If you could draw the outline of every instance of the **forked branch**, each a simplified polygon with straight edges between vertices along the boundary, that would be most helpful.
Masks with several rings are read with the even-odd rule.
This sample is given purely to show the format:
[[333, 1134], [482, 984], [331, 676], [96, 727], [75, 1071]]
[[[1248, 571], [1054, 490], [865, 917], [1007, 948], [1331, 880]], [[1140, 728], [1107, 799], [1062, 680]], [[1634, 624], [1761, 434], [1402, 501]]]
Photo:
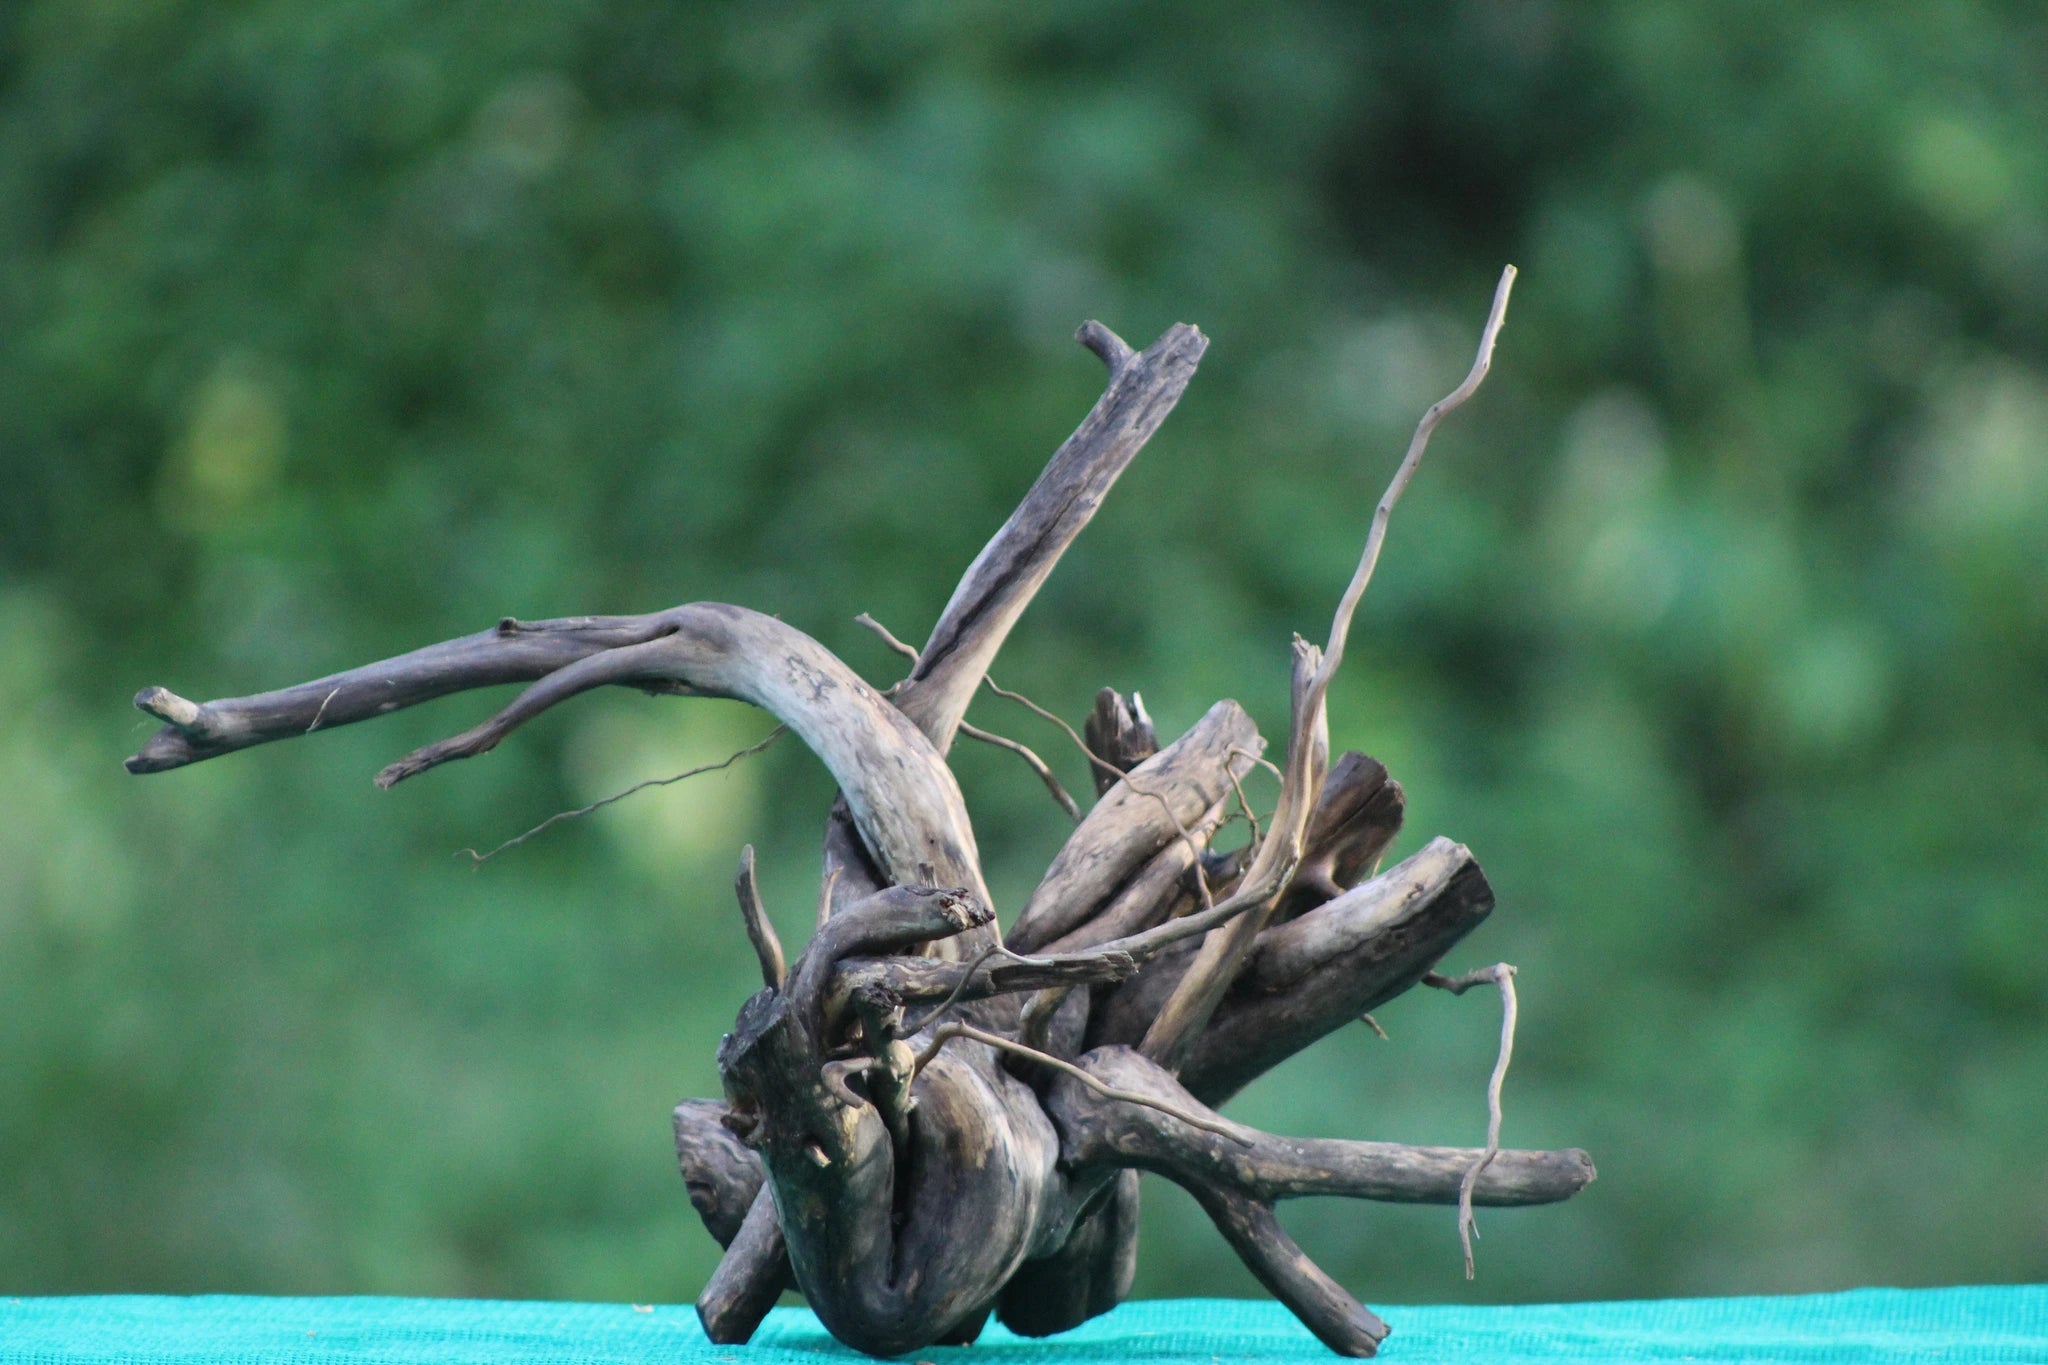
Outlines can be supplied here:
[[[962, 719], [957, 730], [963, 736], [1016, 754], [1027, 764], [1070, 819], [1077, 823], [1083, 818], [1079, 805], [1042, 758], [1033, 750], [1019, 741], [981, 728]], [[856, 622], [873, 632], [892, 650], [915, 664], [919, 656], [917, 650], [896, 636], [884, 625], [866, 612], [855, 617]]]
[[[602, 685], [626, 685], [652, 691], [738, 699], [763, 707], [800, 736], [837, 779], [866, 851], [892, 882], [958, 884], [987, 900], [973, 834], [954, 776], [921, 730], [827, 649], [791, 625], [758, 612], [724, 604], [697, 603], [638, 618], [580, 618], [540, 623], [501, 622], [496, 630], [434, 646], [299, 687], [199, 706], [148, 688], [137, 703], [170, 721], [128, 765], [135, 772], [153, 772], [301, 732], [324, 707], [325, 726], [348, 723], [461, 690], [532, 677], [538, 680], [495, 716], [462, 734], [418, 750], [379, 773], [379, 785], [389, 786], [445, 762], [486, 753], [510, 732], [553, 706]], [[991, 930], [954, 945], [972, 949]]]

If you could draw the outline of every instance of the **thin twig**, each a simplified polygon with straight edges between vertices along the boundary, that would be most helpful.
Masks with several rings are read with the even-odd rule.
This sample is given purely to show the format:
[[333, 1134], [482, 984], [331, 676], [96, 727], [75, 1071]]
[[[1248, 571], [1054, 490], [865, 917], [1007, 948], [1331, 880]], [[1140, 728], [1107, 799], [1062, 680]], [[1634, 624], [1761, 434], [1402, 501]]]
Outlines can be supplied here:
[[1271, 773], [1276, 779], [1284, 783], [1285, 777], [1284, 773], [1278, 765], [1261, 755], [1249, 753], [1250, 751], [1239, 748], [1233, 748], [1232, 752], [1242, 754]]
[[1002, 687], [989, 675], [984, 674], [983, 684], [996, 695], [1020, 705], [1060, 728], [1091, 764], [1119, 777], [1125, 776], [1125, 771], [1092, 750], [1081, 736], [1065, 719], [1021, 693]]
[[1206, 1118], [1154, 1097], [1108, 1085], [1081, 1068], [1050, 1054], [1008, 1038], [962, 1023], [951, 1023], [941, 1027], [916, 1059], [915, 1070], [922, 1070], [952, 1038], [962, 1037], [1033, 1060], [1073, 1077], [1106, 1099], [1149, 1107], [1190, 1125], [1219, 1135], [1246, 1147], [1255, 1145], [1237, 1126], [1219, 1118]]
[[1393, 507], [1415, 472], [1436, 426], [1474, 393], [1488, 371], [1517, 270], [1509, 264], [1498, 283], [1473, 364], [1462, 382], [1424, 414], [1401, 462], [1375, 510], [1361, 558], [1335, 612], [1327, 643], [1321, 650], [1296, 637], [1294, 703], [1282, 789], [1267, 839], [1261, 844], [1235, 891], [1213, 915], [1194, 915], [1175, 922], [1184, 936], [1196, 920], [1238, 918], [1229, 935], [1204, 945], [1147, 1030], [1139, 1050], [1176, 1068], [1194, 1037], [1207, 1022], [1298, 866], [1307, 824], [1317, 799], [1323, 775], [1317, 757], [1327, 725], [1326, 696], [1342, 660], [1354, 612], [1373, 574]]
[[1015, 753], [1027, 763], [1071, 820], [1077, 824], [1083, 819], [1083, 813], [1075, 800], [1044, 761], [1032, 749], [1020, 742], [994, 733], [963, 720], [958, 728], [963, 736]]
[[[976, 726], [962, 719], [959, 732], [969, 738], [1014, 752], [1027, 763], [1070, 818], [1078, 824], [1083, 817], [1079, 806], [1047, 764], [1032, 749], [1020, 742]], [[868, 613], [860, 613], [854, 621], [875, 633], [888, 648], [916, 663], [920, 656], [916, 649], [895, 635]]]
[[[1250, 832], [1249, 844], [1256, 847], [1261, 837], [1260, 823], [1249, 803], [1237, 774], [1226, 761], [1225, 771], [1230, 780], [1241, 810], [1249, 826]], [[1228, 753], [1232, 757], [1247, 752], [1234, 746]]]
[[1016, 956], [997, 942], [986, 948], [968, 964], [966, 970], [948, 995], [913, 1025], [907, 1025], [901, 1030], [904, 1037], [913, 1037], [923, 1032], [945, 1014], [959, 1001], [971, 982], [975, 972], [983, 966], [989, 958], [999, 953]]
[[898, 637], [870, 614], [863, 612], [854, 618], [855, 622], [876, 634], [888, 648], [902, 656], [909, 658], [914, 665], [921, 656], [918, 650]]
[[700, 774], [724, 769], [743, 759], [759, 753], [775, 742], [787, 729], [787, 725], [779, 725], [762, 740], [715, 763], [704, 765], [664, 778], [647, 780], [582, 807], [556, 813], [532, 828], [481, 854], [472, 849], [459, 850], [456, 856], [469, 855], [473, 866], [479, 866], [511, 848], [527, 841], [559, 822], [589, 814], [648, 788], [669, 785]]
[[1464, 1174], [1459, 1190], [1459, 1229], [1468, 1281], [1476, 1276], [1472, 1243], [1478, 1234], [1472, 1202], [1476, 1181], [1500, 1151], [1500, 1130], [1502, 1122], [1502, 1087], [1512, 1054], [1518, 1009], [1514, 982], [1516, 967], [1502, 963], [1451, 979], [1433, 972], [1422, 977], [1423, 984], [1459, 995], [1471, 987], [1491, 980], [1497, 984], [1502, 998], [1503, 1016], [1497, 1059], [1488, 1084], [1488, 1105], [1489, 1117], [1487, 1143], [1481, 1155]]
[[1517, 272], [1513, 265], [1507, 265], [1500, 277], [1471, 369], [1460, 384], [1426, 411], [1420, 420], [1402, 460], [1374, 512], [1360, 561], [1337, 609], [1315, 681], [1325, 690], [1341, 664], [1353, 615], [1374, 573], [1393, 509], [1418, 468], [1431, 436], [1443, 418], [1467, 401], [1487, 375]]

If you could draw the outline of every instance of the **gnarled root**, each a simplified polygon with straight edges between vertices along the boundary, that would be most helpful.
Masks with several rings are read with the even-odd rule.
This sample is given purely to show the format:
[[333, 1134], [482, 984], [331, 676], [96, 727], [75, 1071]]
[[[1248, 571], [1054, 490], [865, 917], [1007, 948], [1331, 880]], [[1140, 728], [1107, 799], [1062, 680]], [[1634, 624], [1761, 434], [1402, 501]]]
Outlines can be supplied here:
[[[519, 697], [476, 727], [399, 759], [377, 776], [381, 787], [489, 749], [546, 709], [601, 686], [745, 700], [769, 711], [824, 761], [840, 791], [827, 824], [815, 933], [790, 960], [762, 904], [749, 848], [734, 883], [763, 982], [718, 1050], [725, 1100], [686, 1101], [674, 1111], [678, 1161], [692, 1203], [727, 1253], [697, 1303], [713, 1342], [747, 1341], [781, 1292], [795, 1285], [838, 1339], [877, 1355], [972, 1339], [992, 1310], [1025, 1334], [1055, 1333], [1112, 1307], [1129, 1291], [1136, 1254], [1138, 1172], [1153, 1171], [1188, 1188], [1253, 1272], [1335, 1352], [1369, 1355], [1388, 1329], [1296, 1248], [1273, 1215], [1278, 1199], [1311, 1194], [1460, 1205], [1529, 1203], [1568, 1198], [1594, 1175], [1584, 1153], [1499, 1150], [1500, 1090], [1514, 1024], [1510, 967], [1463, 979], [1434, 976], [1435, 964], [1494, 907], [1488, 883], [1465, 848], [1442, 838], [1374, 877], [1402, 818], [1403, 792], [1378, 763], [1355, 752], [1331, 762], [1327, 698], [1396, 503], [1436, 427], [1485, 377], [1514, 273], [1503, 275], [1470, 373], [1424, 417], [1380, 504], [1323, 646], [1295, 640], [1289, 721], [1279, 765], [1243, 709], [1226, 700], [1166, 745], [1136, 695], [1102, 690], [1081, 732], [1032, 702], [1083, 751], [1098, 800], [1086, 814], [1035, 750], [967, 724], [969, 706], [1019, 615], [1131, 460], [1176, 405], [1208, 343], [1197, 329], [1177, 325], [1140, 353], [1094, 322], [1077, 335], [1109, 370], [1104, 394], [966, 572], [922, 649], [881, 635], [912, 662], [909, 675], [883, 692], [793, 625], [737, 606], [699, 602], [643, 615], [517, 621], [281, 691], [200, 703], [151, 687], [135, 703], [164, 723], [127, 765], [147, 774], [365, 719], [469, 688], [525, 682]], [[1484, 1150], [1275, 1138], [1213, 1113], [1249, 1080], [1421, 981], [1456, 989], [1482, 978], [1499, 984], [1507, 1010]], [[1077, 824], [1004, 940], [991, 911], [971, 822], [945, 755], [962, 732], [998, 743], [1022, 757]], [[1261, 820], [1243, 780], [1259, 764], [1279, 776], [1279, 800]], [[1221, 855], [1209, 843], [1235, 813], [1253, 828], [1248, 844]]]
[[[1308, 1195], [1332, 1195], [1394, 1202], [1454, 1204], [1482, 1152], [1327, 1139], [1284, 1139], [1240, 1127], [1238, 1138], [1227, 1138], [1172, 1113], [1175, 1108], [1215, 1117], [1162, 1067], [1128, 1048], [1106, 1047], [1085, 1054], [1077, 1064], [1104, 1085], [1150, 1098], [1149, 1106], [1111, 1098], [1066, 1076], [1054, 1081], [1045, 1101], [1060, 1133], [1062, 1164], [1083, 1180], [1090, 1167], [1147, 1170], [1166, 1176], [1190, 1191], [1254, 1274], [1336, 1353], [1371, 1356], [1387, 1327], [1311, 1262], [1281, 1229], [1271, 1207], [1279, 1199]], [[1493, 1205], [1539, 1204], [1567, 1199], [1592, 1181], [1595, 1169], [1584, 1151], [1496, 1152], [1470, 1187], [1472, 1202]]]

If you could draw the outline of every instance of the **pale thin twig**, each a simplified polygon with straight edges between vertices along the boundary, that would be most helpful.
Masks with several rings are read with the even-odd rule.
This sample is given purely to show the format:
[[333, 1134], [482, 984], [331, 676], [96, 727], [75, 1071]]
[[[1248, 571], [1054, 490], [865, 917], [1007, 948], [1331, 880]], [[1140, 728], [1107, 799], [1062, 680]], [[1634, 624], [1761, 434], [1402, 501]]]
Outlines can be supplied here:
[[1255, 763], [1270, 772], [1276, 779], [1284, 783], [1285, 775], [1279, 766], [1263, 756], [1254, 754], [1240, 748], [1234, 748], [1232, 752], [1243, 754]]
[[1459, 995], [1472, 986], [1491, 981], [1497, 984], [1502, 998], [1503, 1014], [1498, 1054], [1488, 1085], [1489, 1124], [1485, 1150], [1462, 1177], [1459, 1194], [1459, 1229], [1468, 1281], [1476, 1276], [1472, 1242], [1478, 1235], [1472, 1200], [1476, 1182], [1500, 1151], [1500, 1130], [1502, 1122], [1502, 1087], [1512, 1054], [1518, 1007], [1513, 981], [1517, 969], [1510, 964], [1502, 963], [1451, 979], [1433, 972], [1423, 976], [1423, 984]]
[[906, 1037], [913, 1037], [922, 1032], [943, 1016], [959, 1001], [971, 982], [974, 975], [992, 956], [1001, 953], [1011, 956], [1018, 956], [997, 943], [987, 947], [969, 963], [960, 979], [946, 997], [928, 1012], [914, 1025], [906, 1025], [901, 1032]]
[[959, 728], [963, 736], [1015, 753], [1027, 763], [1070, 819], [1078, 824], [1083, 819], [1083, 813], [1075, 800], [1044, 761], [1029, 747], [1020, 742], [989, 731], [963, 720]]
[[1255, 1145], [1237, 1126], [1225, 1120], [1206, 1118], [1154, 1097], [1108, 1085], [1081, 1068], [1050, 1054], [1008, 1038], [962, 1023], [951, 1023], [941, 1027], [916, 1060], [914, 1071], [919, 1070], [935, 1058], [946, 1042], [956, 1037], [962, 1037], [1039, 1062], [1072, 1077], [1106, 1099], [1149, 1107], [1190, 1125], [1216, 1134], [1244, 1146]]
[[[1261, 836], [1260, 823], [1249, 802], [1236, 772], [1226, 762], [1225, 771], [1230, 780], [1241, 810], [1250, 828], [1250, 844], [1256, 846]], [[1230, 757], [1241, 755], [1258, 761], [1258, 757], [1239, 747], [1234, 746], [1227, 752]]]
[[647, 780], [582, 807], [556, 813], [532, 828], [481, 854], [472, 849], [459, 850], [457, 856], [468, 855], [474, 868], [515, 846], [523, 843], [559, 822], [589, 814], [648, 788], [669, 785], [700, 774], [724, 769], [741, 760], [759, 753], [775, 742], [787, 729], [787, 725], [779, 725], [762, 740], [715, 763], [699, 766], [666, 778]]
[[[1213, 896], [1201, 864], [1200, 850], [1188, 829], [1163, 793], [1143, 787], [1131, 780], [1131, 775], [1094, 751], [1071, 725], [1061, 717], [1022, 694], [1002, 687], [991, 676], [984, 674], [983, 682], [995, 694], [1023, 706], [1059, 727], [1090, 762], [1113, 775], [1135, 794], [1157, 802], [1191, 855], [1196, 869], [1197, 888], [1205, 909], [1214, 908]], [[1226, 758], [1225, 769], [1229, 773], [1229, 762]]]
[[[1096, 753], [1065, 719], [1026, 696], [1002, 687], [990, 675], [984, 674], [982, 681], [996, 695], [1021, 705], [1061, 729], [1090, 763], [1115, 776], [1135, 794], [1157, 801], [1191, 855], [1195, 865], [1198, 893], [1205, 909], [1214, 909], [1213, 896], [1200, 860], [1200, 850], [1186, 826], [1163, 794], [1140, 786], [1130, 780], [1130, 774]], [[855, 620], [878, 635], [892, 649], [915, 661], [919, 653], [866, 612]], [[1045, 770], [1046, 780], [1051, 781], [1049, 770]], [[1055, 795], [1065, 796], [1063, 789]], [[969, 728], [963, 723], [963, 733]]]
[[1392, 510], [1416, 471], [1435, 427], [1474, 393], [1488, 372], [1517, 270], [1509, 264], [1498, 283], [1473, 364], [1462, 382], [1425, 412], [1392, 479], [1374, 511], [1361, 558], [1335, 612], [1327, 643], [1320, 651], [1297, 637], [1295, 701], [1280, 799], [1270, 822], [1271, 828], [1233, 894], [1211, 914], [1192, 915], [1149, 932], [1155, 936], [1172, 926], [1185, 936], [1194, 922], [1240, 918], [1228, 936], [1202, 948], [1149, 1027], [1140, 1048], [1147, 1056], [1175, 1064], [1212, 1013], [1293, 874], [1322, 776], [1316, 760], [1317, 738], [1326, 724], [1327, 692], [1342, 661], [1353, 616], [1376, 566]]
[[855, 622], [876, 634], [888, 648], [916, 663], [921, 656], [918, 650], [898, 637], [870, 614], [863, 612], [854, 618]]
[[1353, 577], [1339, 603], [1316, 679], [1325, 689], [1341, 663], [1353, 614], [1374, 572], [1393, 508], [1418, 468], [1431, 436], [1442, 419], [1469, 399], [1487, 375], [1517, 272], [1513, 265], [1507, 265], [1500, 277], [1472, 366], [1464, 380], [1426, 412], [1418, 424], [1407, 451], [1374, 512], [1364, 549]]
[[[1202, 849], [1197, 845], [1191, 832], [1162, 793], [1139, 786], [1125, 775], [1121, 780], [1125, 786], [1138, 795], [1154, 800], [1173, 825], [1180, 840], [1188, 851], [1199, 897], [1205, 909], [1213, 909], [1215, 904], [1202, 857]], [[1226, 758], [1225, 769], [1229, 773], [1229, 764]]]
[[1081, 736], [1065, 719], [1021, 693], [1002, 687], [990, 675], [984, 674], [983, 682], [995, 695], [1020, 705], [1060, 728], [1092, 765], [1096, 766], [1120, 778], [1126, 775], [1124, 770], [1094, 752]]
[[[1082, 813], [1077, 803], [1042, 758], [1023, 743], [984, 729], [963, 720], [959, 728], [964, 736], [1015, 753], [1028, 764], [1071, 820], [1080, 823]], [[920, 656], [916, 649], [895, 635], [869, 614], [861, 613], [854, 620], [878, 635], [887, 647], [916, 663]]]

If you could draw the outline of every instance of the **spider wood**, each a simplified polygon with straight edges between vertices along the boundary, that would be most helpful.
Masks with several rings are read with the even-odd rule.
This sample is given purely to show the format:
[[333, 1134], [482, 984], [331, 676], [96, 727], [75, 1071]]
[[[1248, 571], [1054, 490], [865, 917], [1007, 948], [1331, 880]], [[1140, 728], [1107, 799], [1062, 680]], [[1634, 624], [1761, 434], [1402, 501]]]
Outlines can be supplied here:
[[[152, 686], [135, 703], [165, 724], [126, 765], [146, 774], [374, 717], [457, 691], [514, 682], [531, 684], [495, 717], [386, 767], [380, 787], [484, 751], [545, 708], [602, 685], [745, 700], [768, 711], [824, 761], [841, 792], [826, 822], [819, 928], [787, 962], [755, 891], [752, 849], [743, 854], [735, 887], [764, 979], [717, 1050], [725, 1097], [683, 1102], [673, 1113], [677, 1154], [690, 1200], [726, 1254], [696, 1305], [714, 1342], [746, 1342], [782, 1292], [797, 1288], [835, 1337], [876, 1356], [974, 1339], [991, 1313], [1024, 1335], [1057, 1334], [1113, 1307], [1130, 1291], [1137, 1251], [1139, 1173], [1152, 1172], [1186, 1187], [1257, 1278], [1335, 1353], [1370, 1356], [1389, 1329], [1301, 1252], [1274, 1215], [1277, 1200], [1314, 1195], [1453, 1205], [1523, 1205], [1568, 1199], [1594, 1177], [1585, 1153], [1444, 1148], [1268, 1135], [1226, 1120], [1215, 1110], [1261, 1073], [1418, 984], [1494, 907], [1493, 891], [1467, 849], [1441, 837], [1384, 872], [1377, 864], [1402, 823], [1402, 788], [1370, 757], [1329, 754], [1324, 700], [1393, 507], [1435, 425], [1483, 379], [1507, 300], [1508, 270], [1467, 381], [1427, 414], [1380, 507], [1325, 647], [1295, 641], [1292, 713], [1277, 767], [1250, 716], [1227, 699], [1163, 746], [1139, 699], [1104, 688], [1084, 727], [1095, 798], [1005, 934], [997, 927], [966, 808], [946, 757], [1006, 635], [1121, 473], [1178, 402], [1208, 343], [1196, 328], [1178, 324], [1140, 353], [1095, 322], [1076, 335], [1108, 368], [1108, 388], [969, 569], [905, 678], [882, 692], [795, 626], [740, 606], [699, 602], [645, 615], [501, 621], [486, 631], [283, 690], [199, 704]], [[1225, 856], [1209, 846], [1259, 763], [1280, 772], [1281, 797], [1252, 844]]]

